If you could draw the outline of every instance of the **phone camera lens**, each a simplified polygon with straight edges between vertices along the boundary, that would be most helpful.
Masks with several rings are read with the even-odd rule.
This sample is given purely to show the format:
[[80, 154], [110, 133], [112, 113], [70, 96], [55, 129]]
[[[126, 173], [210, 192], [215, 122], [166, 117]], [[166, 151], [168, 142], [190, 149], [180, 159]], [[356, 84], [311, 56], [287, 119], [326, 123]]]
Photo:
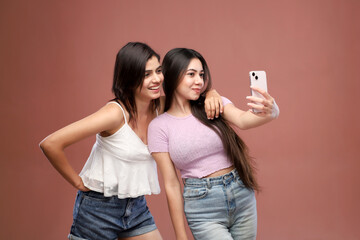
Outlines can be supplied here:
[[255, 76], [255, 73], [253, 71], [252, 76]]
[[258, 80], [258, 76], [255, 76], [255, 79]]

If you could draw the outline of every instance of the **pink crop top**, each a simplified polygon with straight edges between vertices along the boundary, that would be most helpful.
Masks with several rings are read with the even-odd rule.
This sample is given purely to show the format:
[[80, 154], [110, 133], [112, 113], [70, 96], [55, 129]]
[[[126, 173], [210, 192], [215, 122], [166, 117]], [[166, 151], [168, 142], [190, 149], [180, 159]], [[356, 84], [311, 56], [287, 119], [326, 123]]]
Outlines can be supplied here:
[[[192, 114], [185, 117], [175, 117], [165, 112], [153, 120], [148, 127], [148, 146], [150, 153], [157, 152], [169, 152], [171, 158], [176, 168], [180, 170], [181, 176], [183, 178], [202, 178], [219, 170], [227, 168], [233, 165], [227, 156], [220, 138], [213, 130], [203, 124], [196, 118]], [[232, 101], [222, 96], [223, 106], [224, 106]]]

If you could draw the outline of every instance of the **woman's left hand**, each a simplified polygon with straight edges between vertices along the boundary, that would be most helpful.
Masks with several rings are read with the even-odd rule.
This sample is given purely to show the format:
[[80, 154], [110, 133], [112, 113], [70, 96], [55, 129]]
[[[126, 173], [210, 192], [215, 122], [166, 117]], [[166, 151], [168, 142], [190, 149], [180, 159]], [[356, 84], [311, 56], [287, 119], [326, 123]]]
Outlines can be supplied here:
[[[267, 92], [259, 88], [255, 87], [250, 87], [254, 90], [262, 95], [265, 99], [252, 96], [248, 96], [247, 99], [253, 102], [246, 104], [251, 107], [253, 109], [250, 111], [258, 116], [265, 117], [277, 118], [279, 115], [280, 111], [273, 97]], [[259, 111], [255, 112], [252, 110], [255, 109]]]
[[218, 94], [216, 90], [212, 89], [213, 90], [208, 91], [206, 95], [205, 104], [205, 109], [207, 116], [208, 119], [211, 119], [218, 118], [221, 113], [223, 113], [223, 106], [221, 96]]

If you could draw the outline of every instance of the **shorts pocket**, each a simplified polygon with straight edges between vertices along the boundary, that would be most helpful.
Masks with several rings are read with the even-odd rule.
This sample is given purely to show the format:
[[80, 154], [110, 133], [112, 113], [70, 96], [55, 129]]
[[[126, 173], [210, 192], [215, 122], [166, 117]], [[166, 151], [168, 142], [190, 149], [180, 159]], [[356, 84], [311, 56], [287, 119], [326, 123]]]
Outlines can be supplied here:
[[184, 192], [183, 194], [184, 200], [192, 200], [201, 199], [206, 197], [208, 193], [208, 189], [204, 187], [186, 187], [184, 188]]
[[76, 196], [73, 210], [73, 220], [75, 221], [77, 217], [79, 210], [83, 197], [81, 190], [80, 192], [79, 190]]

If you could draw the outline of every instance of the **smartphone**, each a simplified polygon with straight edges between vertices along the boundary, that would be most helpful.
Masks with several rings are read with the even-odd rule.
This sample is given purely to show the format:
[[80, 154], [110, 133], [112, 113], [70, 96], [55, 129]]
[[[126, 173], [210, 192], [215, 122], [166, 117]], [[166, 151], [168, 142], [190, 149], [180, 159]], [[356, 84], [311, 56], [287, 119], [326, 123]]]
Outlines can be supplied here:
[[[249, 73], [250, 81], [250, 85], [253, 86], [260, 88], [266, 91], [267, 93], [267, 83], [266, 72], [264, 71], [250, 71]], [[251, 89], [251, 94], [252, 96], [261, 98], [265, 99], [261, 94]], [[254, 112], [259, 112], [259, 110], [253, 109]]]

